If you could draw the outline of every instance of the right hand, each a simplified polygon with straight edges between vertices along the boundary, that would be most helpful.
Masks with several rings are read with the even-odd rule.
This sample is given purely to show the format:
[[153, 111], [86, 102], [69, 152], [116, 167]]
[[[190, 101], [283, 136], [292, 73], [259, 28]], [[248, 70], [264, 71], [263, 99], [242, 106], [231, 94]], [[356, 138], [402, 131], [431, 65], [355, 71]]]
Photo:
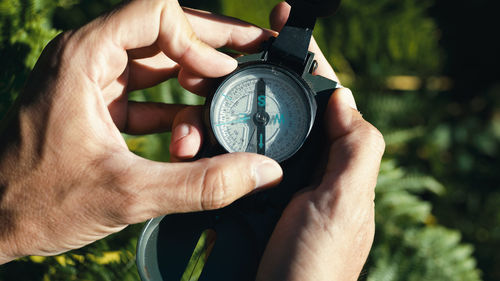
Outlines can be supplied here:
[[[357, 280], [369, 253], [373, 241], [375, 229], [374, 214], [374, 190], [381, 160], [385, 146], [383, 138], [379, 131], [365, 120], [357, 110], [351, 91], [345, 88], [334, 90], [325, 112], [325, 135], [328, 140], [328, 163], [317, 180], [297, 194], [287, 206], [275, 228], [261, 260], [257, 277], [258, 281], [271, 280]], [[326, 60], [318, 46], [313, 39], [309, 50], [315, 53], [319, 65], [316, 74], [338, 81], [333, 70]], [[272, 21], [272, 29], [279, 30], [287, 18], [290, 7], [282, 2], [273, 10]]]

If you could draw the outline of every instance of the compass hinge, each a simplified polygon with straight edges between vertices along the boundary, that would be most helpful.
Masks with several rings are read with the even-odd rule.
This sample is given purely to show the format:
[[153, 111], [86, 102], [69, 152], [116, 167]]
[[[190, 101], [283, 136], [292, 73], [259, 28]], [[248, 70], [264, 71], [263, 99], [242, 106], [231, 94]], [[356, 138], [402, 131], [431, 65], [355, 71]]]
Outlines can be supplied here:
[[292, 7], [288, 20], [278, 36], [270, 45], [268, 56], [268, 60], [275, 63], [282, 64], [294, 70], [298, 73], [302, 73], [305, 69], [308, 57], [308, 49], [316, 20], [315, 16], [302, 10], [297, 7]]

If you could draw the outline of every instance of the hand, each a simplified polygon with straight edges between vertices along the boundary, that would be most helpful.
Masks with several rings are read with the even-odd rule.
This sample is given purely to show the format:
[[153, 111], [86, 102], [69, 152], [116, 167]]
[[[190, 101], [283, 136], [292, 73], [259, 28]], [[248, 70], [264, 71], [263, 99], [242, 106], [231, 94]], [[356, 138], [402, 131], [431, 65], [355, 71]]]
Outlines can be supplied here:
[[[384, 142], [380, 132], [363, 119], [356, 109], [352, 93], [347, 89], [338, 89], [333, 94], [328, 105], [325, 118], [326, 130], [329, 142], [329, 159], [319, 184], [308, 188], [303, 192], [295, 196], [284, 211], [268, 243], [260, 264], [257, 280], [357, 280], [372, 245], [374, 234], [374, 189], [381, 159], [384, 149]], [[319, 64], [316, 74], [338, 81], [332, 69], [313, 40], [309, 49], [315, 53]], [[283, 26], [289, 12], [289, 5], [281, 3], [274, 9], [271, 19], [273, 29], [278, 30]]]
[[170, 130], [174, 125], [172, 152], [178, 159], [192, 156], [193, 147], [199, 147], [201, 136], [195, 127], [188, 125], [199, 108], [165, 104], [128, 102], [127, 91], [149, 87], [176, 75], [182, 86], [193, 92], [202, 94], [210, 82], [203, 77], [217, 77], [225, 75], [234, 70], [237, 64], [234, 59], [213, 49], [224, 46], [244, 52], [256, 51], [261, 42], [276, 34], [237, 20], [188, 9], [183, 11], [175, 0], [152, 1], [133, 1], [77, 30], [64, 33], [50, 43], [39, 60], [14, 108], [0, 126], [0, 264], [25, 255], [52, 255], [83, 246], [118, 231], [131, 224], [164, 214], [212, 209], [227, 205], [258, 187], [266, 187], [279, 182], [282, 173], [278, 163], [258, 154], [236, 153], [188, 163], [159, 163], [140, 158], [129, 151], [120, 133], [143, 134]]

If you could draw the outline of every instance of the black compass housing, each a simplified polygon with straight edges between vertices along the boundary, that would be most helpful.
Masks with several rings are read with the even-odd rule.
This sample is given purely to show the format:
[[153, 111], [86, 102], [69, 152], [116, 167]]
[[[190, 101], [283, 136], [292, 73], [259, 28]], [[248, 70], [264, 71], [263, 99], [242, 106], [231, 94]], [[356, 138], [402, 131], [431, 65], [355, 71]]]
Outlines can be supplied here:
[[[140, 237], [137, 248], [137, 266], [142, 280], [180, 280], [185, 273], [186, 267], [201, 234], [208, 230], [215, 235], [215, 242], [198, 280], [216, 280], [220, 281], [239, 280], [245, 281], [254, 280], [260, 260], [268, 241], [283, 210], [296, 192], [312, 183], [316, 172], [320, 169], [327, 142], [323, 127], [323, 118], [329, 98], [335, 89], [340, 87], [339, 83], [317, 75], [312, 74], [317, 64], [314, 60], [314, 54], [307, 51], [317, 16], [331, 15], [338, 7], [340, 0], [331, 1], [317, 0], [288, 0], [292, 7], [288, 21], [277, 38], [271, 38], [262, 52], [238, 58], [239, 65], [236, 71], [224, 79], [228, 79], [256, 65], [265, 65], [294, 75], [304, 89], [304, 95], [311, 96], [310, 127], [300, 148], [285, 161], [281, 163], [284, 172], [282, 181], [277, 187], [245, 197], [222, 209], [210, 211], [162, 216], [151, 220], [147, 223]], [[207, 98], [205, 108], [205, 120], [207, 129], [205, 143], [198, 157], [208, 157], [227, 152], [219, 143], [213, 131], [210, 119], [210, 110], [213, 100], [213, 95]]]

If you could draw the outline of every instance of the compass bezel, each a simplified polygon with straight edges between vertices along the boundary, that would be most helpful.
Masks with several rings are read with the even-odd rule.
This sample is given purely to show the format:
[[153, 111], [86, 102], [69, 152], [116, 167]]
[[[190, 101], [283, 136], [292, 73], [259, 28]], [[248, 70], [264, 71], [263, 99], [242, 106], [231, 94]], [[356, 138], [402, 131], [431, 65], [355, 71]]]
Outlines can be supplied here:
[[227, 84], [232, 83], [233, 79], [243, 75], [246, 72], [261, 68], [267, 71], [278, 72], [283, 74], [292, 80], [303, 95], [306, 104], [308, 125], [307, 132], [302, 136], [298, 145], [284, 156], [274, 160], [279, 162], [283, 162], [292, 157], [303, 145], [310, 133], [314, 123], [317, 107], [315, 98], [315, 93], [304, 79], [294, 71], [284, 66], [264, 61], [259, 62], [245, 63], [239, 66], [239, 68], [225, 78], [219, 85], [213, 95], [208, 98], [206, 104], [207, 113], [205, 113], [207, 124], [206, 124], [210, 129], [211, 140], [217, 144], [225, 152], [239, 152], [237, 151], [232, 151], [227, 147], [223, 145], [224, 141], [213, 126], [214, 120], [214, 111], [218, 100], [222, 98], [222, 92], [227, 89]]

